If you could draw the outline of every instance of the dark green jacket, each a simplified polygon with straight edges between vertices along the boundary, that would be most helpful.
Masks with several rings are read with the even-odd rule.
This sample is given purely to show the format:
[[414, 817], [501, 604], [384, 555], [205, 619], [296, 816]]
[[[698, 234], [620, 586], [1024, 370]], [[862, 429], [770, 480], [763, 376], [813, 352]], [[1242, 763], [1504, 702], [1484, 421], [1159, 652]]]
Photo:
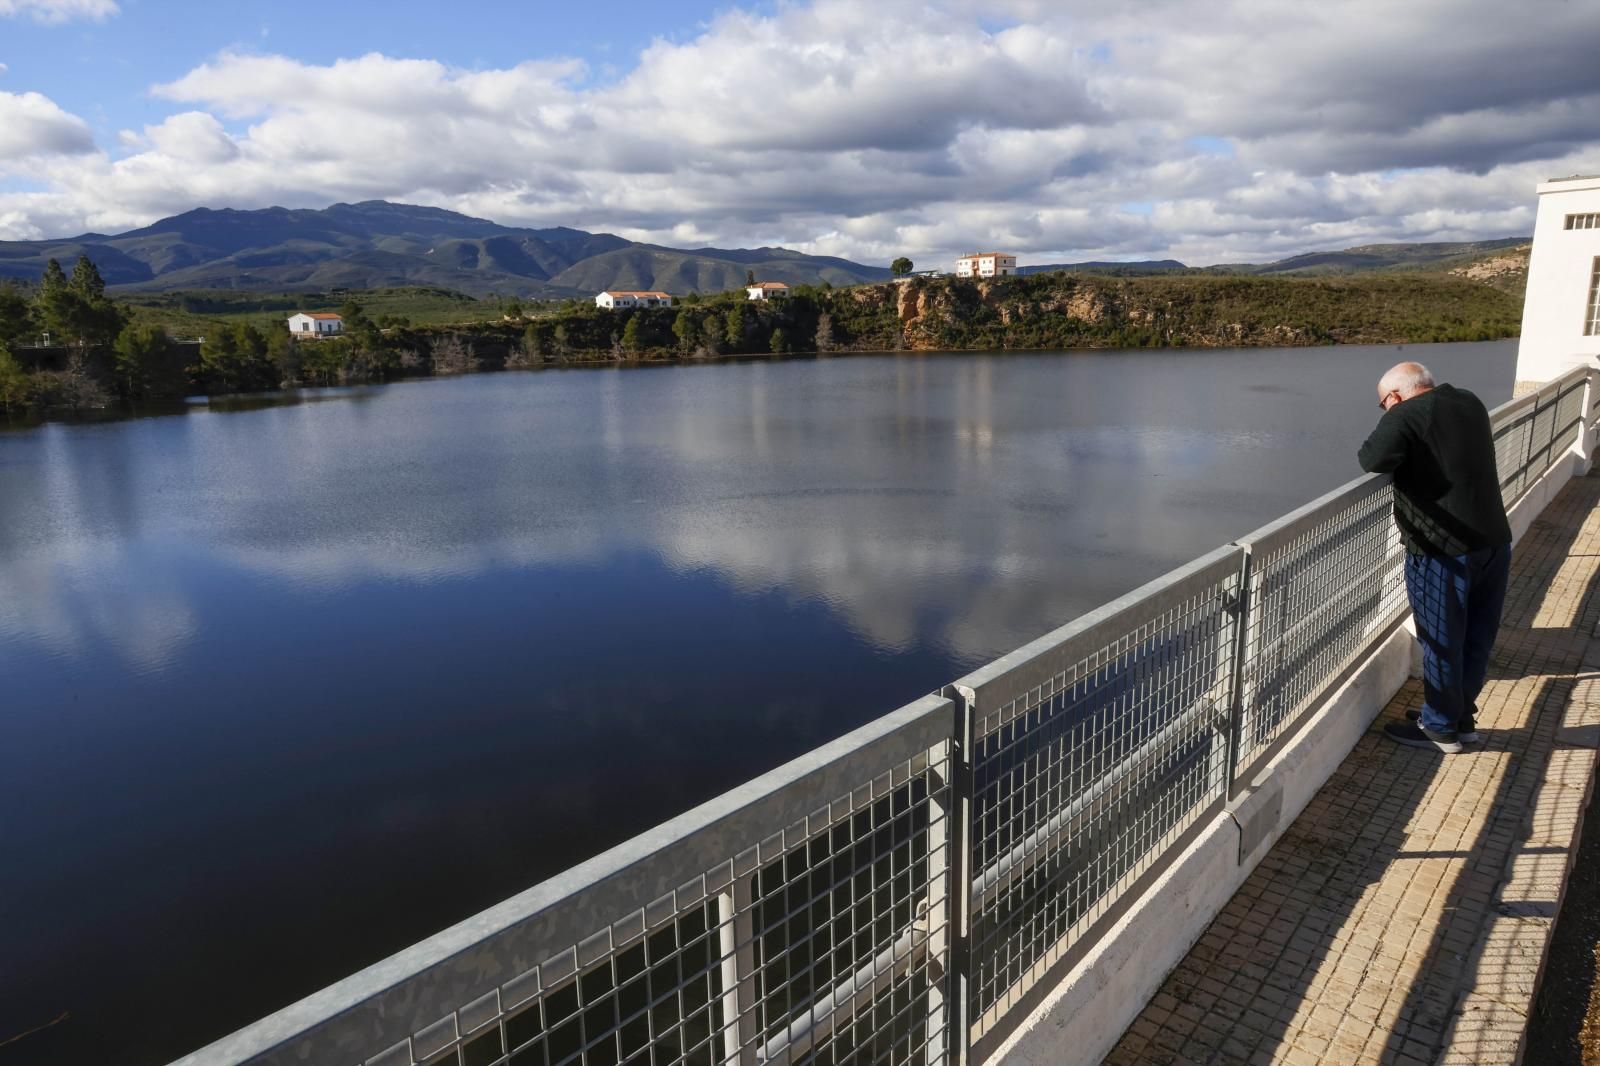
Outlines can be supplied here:
[[1369, 472], [1393, 472], [1395, 484], [1395, 518], [1408, 552], [1433, 556], [1451, 556], [1510, 543], [1511, 534], [1500, 492], [1491, 425], [1484, 405], [1473, 393], [1444, 384], [1395, 405], [1385, 413], [1357, 454], [1362, 468]]

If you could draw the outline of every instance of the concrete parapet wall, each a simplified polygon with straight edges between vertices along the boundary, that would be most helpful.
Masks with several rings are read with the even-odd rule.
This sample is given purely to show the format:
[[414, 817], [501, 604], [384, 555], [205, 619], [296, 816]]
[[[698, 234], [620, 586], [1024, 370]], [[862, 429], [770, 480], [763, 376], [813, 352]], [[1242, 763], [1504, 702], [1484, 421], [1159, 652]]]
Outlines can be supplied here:
[[[1218, 816], [1078, 965], [1074, 967], [996, 1052], [993, 1061], [1022, 1066], [1098, 1064], [1269, 851], [1341, 764], [1386, 705], [1413, 674], [1416, 642], [1409, 620], [1380, 643], [1223, 815]], [[1589, 471], [1590, 460], [1580, 446], [1537, 481], [1509, 513], [1515, 540], [1519, 540], [1566, 482]]]

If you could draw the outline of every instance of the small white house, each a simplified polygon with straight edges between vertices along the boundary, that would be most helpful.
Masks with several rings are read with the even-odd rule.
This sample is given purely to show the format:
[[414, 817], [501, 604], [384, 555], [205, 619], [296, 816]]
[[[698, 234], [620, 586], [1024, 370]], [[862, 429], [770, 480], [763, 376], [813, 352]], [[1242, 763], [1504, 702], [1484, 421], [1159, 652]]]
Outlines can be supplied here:
[[599, 293], [595, 298], [596, 306], [605, 309], [640, 307], [673, 307], [673, 297], [669, 294], [659, 291], [637, 291], [609, 290]]
[[1553, 180], [1536, 185], [1538, 205], [1530, 258], [1516, 376], [1520, 392], [1530, 383], [1548, 382], [1575, 366], [1591, 362], [1600, 356], [1600, 174]]
[[1015, 274], [1017, 270], [1017, 259], [1014, 254], [992, 253], [972, 253], [958, 258], [956, 265], [956, 276], [963, 278], [978, 277], [982, 278]]
[[307, 313], [301, 312], [287, 318], [289, 329], [292, 335], [303, 338], [308, 337], [317, 338], [335, 335], [342, 333], [343, 323], [342, 317], [335, 313]]
[[756, 300], [779, 299], [788, 297], [790, 288], [787, 284], [779, 282], [760, 282], [747, 287], [747, 300]]

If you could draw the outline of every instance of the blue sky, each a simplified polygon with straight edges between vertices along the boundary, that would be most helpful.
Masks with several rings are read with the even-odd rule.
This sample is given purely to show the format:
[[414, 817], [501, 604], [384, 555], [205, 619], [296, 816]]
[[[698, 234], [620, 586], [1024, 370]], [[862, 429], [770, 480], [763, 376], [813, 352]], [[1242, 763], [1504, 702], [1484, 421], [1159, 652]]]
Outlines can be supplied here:
[[588, 63], [591, 77], [600, 81], [627, 67], [653, 38], [689, 37], [718, 10], [718, 5], [680, 0], [607, 0], [603, 7], [548, 0], [449, 3], [396, 0], [386, 3], [294, 0], [121, 0], [117, 16], [54, 25], [23, 17], [0, 21], [0, 62], [7, 66], [0, 89], [39, 91], [88, 121], [98, 137], [113, 143], [119, 130], [158, 122], [173, 109], [148, 93], [150, 86], [175, 80], [203, 61], [225, 51], [284, 53], [313, 64], [376, 51], [393, 57], [430, 58], [470, 70], [509, 67], [529, 59], [575, 57]]
[[1252, 260], [1381, 241], [1466, 240], [1531, 233], [1535, 183], [1552, 175], [1600, 171], [1599, 21], [1586, 3], [1505, 4], [1503, 0], [1346, 0], [1330, 7], [1283, 0], [880, 0], [558, 3], [274, 0], [0, 0], [0, 240], [121, 231], [194, 207], [316, 206], [372, 198], [436, 205], [518, 225], [566, 225], [677, 246], [784, 246], [878, 263], [902, 254], [937, 263], [970, 248], [1004, 246], [1028, 263], [1172, 257], [1192, 264]]

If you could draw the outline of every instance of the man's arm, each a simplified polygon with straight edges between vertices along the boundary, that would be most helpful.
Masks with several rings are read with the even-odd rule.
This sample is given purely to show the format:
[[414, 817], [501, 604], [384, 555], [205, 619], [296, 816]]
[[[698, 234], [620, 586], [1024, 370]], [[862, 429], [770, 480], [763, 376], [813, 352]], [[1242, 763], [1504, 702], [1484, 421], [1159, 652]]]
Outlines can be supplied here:
[[1363, 470], [1370, 473], [1392, 472], [1405, 460], [1407, 453], [1407, 443], [1399, 419], [1386, 414], [1380, 421], [1358, 451], [1358, 460]]

